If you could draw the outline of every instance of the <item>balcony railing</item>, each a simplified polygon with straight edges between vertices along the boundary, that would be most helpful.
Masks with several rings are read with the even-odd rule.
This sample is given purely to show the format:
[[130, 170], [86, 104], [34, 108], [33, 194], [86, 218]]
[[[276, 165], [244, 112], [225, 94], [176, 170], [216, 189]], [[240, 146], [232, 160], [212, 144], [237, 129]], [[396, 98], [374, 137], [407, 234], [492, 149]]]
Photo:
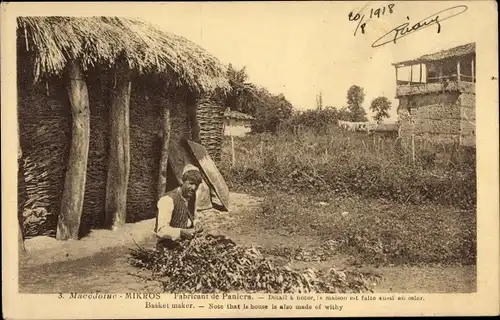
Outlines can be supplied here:
[[454, 80], [444, 81], [439, 82], [433, 82], [419, 83], [403, 81], [399, 82], [396, 88], [396, 96], [404, 96], [424, 94], [435, 93], [447, 91], [447, 92], [454, 91], [473, 93], [475, 93], [475, 83], [468, 81], [460, 81]]
[[465, 82], [474, 83], [476, 82], [476, 78], [472, 76], [468, 75], [465, 75], [461, 74], [459, 80], [456, 74], [452, 74], [454, 75], [447, 75], [439, 77], [440, 76], [434, 77], [427, 77], [427, 79], [426, 80], [421, 82], [417, 81], [398, 80], [396, 85], [416, 85], [423, 84], [436, 83], [455, 82], [459, 81], [460, 82]]

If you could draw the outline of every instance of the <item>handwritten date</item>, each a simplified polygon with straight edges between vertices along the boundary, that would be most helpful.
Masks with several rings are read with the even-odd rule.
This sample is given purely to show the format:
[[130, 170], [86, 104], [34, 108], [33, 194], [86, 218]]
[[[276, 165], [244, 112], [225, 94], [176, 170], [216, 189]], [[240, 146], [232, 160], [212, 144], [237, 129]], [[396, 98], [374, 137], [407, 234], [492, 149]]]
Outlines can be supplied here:
[[374, 9], [375, 8], [371, 8], [368, 20], [365, 21], [366, 14], [363, 14], [350, 12], [348, 16], [349, 21], [355, 22], [357, 21], [358, 23], [354, 32], [354, 36], [355, 36], [360, 28], [362, 33], [365, 34], [365, 30], [367, 22], [374, 17], [379, 18], [387, 14], [392, 14], [394, 11], [395, 4], [391, 3], [389, 5]]

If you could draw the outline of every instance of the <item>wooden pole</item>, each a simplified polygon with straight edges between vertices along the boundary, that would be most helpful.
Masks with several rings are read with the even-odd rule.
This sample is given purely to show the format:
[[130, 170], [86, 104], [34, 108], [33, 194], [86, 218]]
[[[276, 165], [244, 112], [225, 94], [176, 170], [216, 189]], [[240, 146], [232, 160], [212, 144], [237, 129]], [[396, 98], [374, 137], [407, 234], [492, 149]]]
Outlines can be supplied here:
[[171, 126], [170, 110], [169, 105], [165, 104], [162, 109], [162, 133], [161, 137], [162, 141], [161, 151], [159, 165], [159, 176], [157, 188], [157, 197], [158, 201], [164, 194], [167, 186], [167, 181], [168, 161]]
[[78, 239], [79, 230], [83, 205], [86, 178], [90, 131], [90, 121], [89, 100], [87, 87], [83, 77], [83, 72], [80, 65], [77, 61], [72, 60], [68, 64], [69, 79], [68, 90], [70, 104], [72, 116], [72, 137], [69, 158], [66, 172], [65, 181], [57, 227], [56, 236], [58, 240]]
[[124, 65], [115, 70], [115, 87], [112, 93], [112, 97], [109, 115], [109, 125], [110, 131], [106, 193], [105, 217], [106, 225], [114, 230], [125, 224], [126, 220], [126, 203], [130, 169], [130, 147], [129, 124], [129, 112], [131, 85], [130, 76], [130, 70]]
[[399, 67], [395, 66], [395, 73], [396, 81], [396, 85], [398, 85], [398, 68]]
[[421, 63], [419, 64], [420, 70], [419, 79], [419, 83], [422, 83], [422, 71], [423, 73], [422, 68], [422, 64]]
[[410, 82], [409, 80], [410, 84], [412, 84], [413, 76], [413, 65], [411, 65], [410, 68]]
[[471, 63], [471, 67], [472, 81], [474, 84], [475, 80], [475, 69], [474, 58], [472, 58]]
[[460, 73], [460, 60], [458, 60], [457, 63], [457, 81], [460, 81], [461, 78]]
[[190, 125], [191, 129], [191, 133], [192, 139], [194, 142], [201, 143], [200, 134], [200, 128], [197, 116], [197, 111], [196, 98], [192, 95], [190, 94], [187, 99], [187, 112]]
[[412, 136], [412, 162], [415, 163], [415, 138], [413, 133]]
[[234, 167], [236, 162], [235, 157], [235, 150], [234, 141], [234, 137], [235, 136], [231, 135], [231, 143], [232, 159], [232, 164]]
[[23, 224], [23, 218], [24, 196], [24, 190], [25, 186], [24, 179], [24, 173], [22, 161], [22, 150], [20, 142], [19, 122], [18, 120], [17, 129], [18, 151], [17, 155], [18, 165], [18, 224], [19, 228], [18, 233], [18, 243], [20, 251], [25, 251], [24, 239]]

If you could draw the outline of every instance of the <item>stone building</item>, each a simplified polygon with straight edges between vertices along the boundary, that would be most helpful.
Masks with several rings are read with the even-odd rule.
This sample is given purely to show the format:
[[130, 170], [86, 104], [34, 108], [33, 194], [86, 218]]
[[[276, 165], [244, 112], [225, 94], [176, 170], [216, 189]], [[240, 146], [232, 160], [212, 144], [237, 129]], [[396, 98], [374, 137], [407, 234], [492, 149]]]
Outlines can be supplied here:
[[476, 80], [475, 65], [475, 43], [470, 43], [435, 53], [428, 54], [412, 60], [395, 63], [397, 85], [396, 96], [399, 100], [398, 113], [400, 126], [399, 131], [399, 137], [404, 144], [423, 140], [434, 143], [443, 144], [452, 144], [456, 143], [462, 146], [475, 146], [475, 84]]

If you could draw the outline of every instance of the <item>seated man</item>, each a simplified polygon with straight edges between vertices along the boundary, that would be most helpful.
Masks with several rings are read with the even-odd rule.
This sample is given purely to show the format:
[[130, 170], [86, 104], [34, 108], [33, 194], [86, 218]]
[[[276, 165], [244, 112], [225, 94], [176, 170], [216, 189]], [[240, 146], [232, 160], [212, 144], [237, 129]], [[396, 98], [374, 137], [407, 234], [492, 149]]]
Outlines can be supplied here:
[[187, 165], [183, 171], [182, 181], [182, 185], [171, 191], [159, 199], [157, 204], [158, 210], [158, 214], [156, 220], [155, 233], [157, 237], [157, 249], [162, 248], [174, 248], [178, 244], [174, 241], [181, 238], [190, 239], [195, 232], [201, 231], [201, 223], [195, 218], [196, 210], [196, 192], [202, 180], [201, 174], [198, 168], [192, 165]]

